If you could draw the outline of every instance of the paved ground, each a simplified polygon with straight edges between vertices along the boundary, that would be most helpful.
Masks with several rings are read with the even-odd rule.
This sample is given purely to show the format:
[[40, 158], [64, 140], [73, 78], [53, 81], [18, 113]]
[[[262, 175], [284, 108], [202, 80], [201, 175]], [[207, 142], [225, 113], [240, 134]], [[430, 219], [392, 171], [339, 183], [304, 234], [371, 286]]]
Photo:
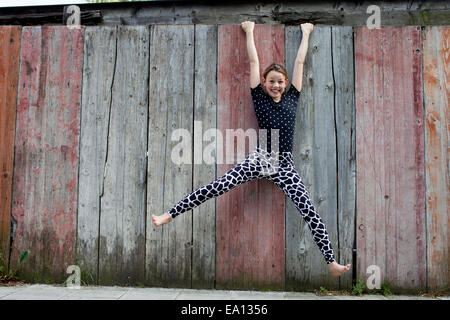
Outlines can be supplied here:
[[93, 300], [97, 299], [104, 300], [331, 300], [443, 300], [450, 300], [450, 296], [438, 297], [434, 298], [430, 297], [398, 295], [389, 296], [375, 295], [352, 296], [338, 295], [319, 296], [313, 293], [297, 292], [270, 292], [246, 291], [204, 290], [157, 288], [110, 287], [104, 286], [83, 286], [79, 288], [71, 288], [60, 286], [34, 284], [32, 285], [0, 286], [0, 300]]

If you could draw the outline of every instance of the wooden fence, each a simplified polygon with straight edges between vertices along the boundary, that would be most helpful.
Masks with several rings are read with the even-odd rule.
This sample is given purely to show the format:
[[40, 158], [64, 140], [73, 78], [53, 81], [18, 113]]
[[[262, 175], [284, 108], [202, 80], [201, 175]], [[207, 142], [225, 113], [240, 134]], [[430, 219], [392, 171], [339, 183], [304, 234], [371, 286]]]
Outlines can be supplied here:
[[[153, 25], [149, 26], [57, 27], [0, 27], [0, 135], [1, 157], [0, 252], [13, 269], [20, 253], [29, 248], [31, 256], [18, 272], [24, 279], [36, 282], [64, 282], [68, 265], [79, 265], [83, 282], [109, 285], [138, 285], [195, 288], [295, 290], [319, 288], [349, 289], [356, 278], [367, 279], [367, 268], [373, 264], [380, 268], [381, 281], [402, 289], [432, 289], [448, 287], [449, 279], [449, 192], [448, 143], [449, 121], [449, 27], [387, 27], [371, 30], [364, 27], [316, 26], [311, 36], [297, 118], [294, 145], [295, 164], [330, 235], [337, 260], [356, 268], [338, 279], [332, 278], [307, 226], [290, 200], [268, 180], [250, 181], [177, 217], [172, 223], [154, 228], [150, 214], [162, 214], [188, 193], [224, 174], [233, 164], [205, 163], [201, 155], [220, 155], [218, 140], [205, 133], [215, 128], [225, 136], [227, 130], [257, 128], [249, 87], [249, 67], [244, 34], [238, 25]], [[301, 41], [301, 26], [259, 25], [255, 28], [255, 39], [262, 68], [274, 61], [285, 63], [290, 73]], [[190, 162], [177, 164], [171, 158], [181, 140], [173, 136], [177, 129], [186, 129], [193, 139], [184, 141]], [[242, 157], [250, 149], [238, 151]]]

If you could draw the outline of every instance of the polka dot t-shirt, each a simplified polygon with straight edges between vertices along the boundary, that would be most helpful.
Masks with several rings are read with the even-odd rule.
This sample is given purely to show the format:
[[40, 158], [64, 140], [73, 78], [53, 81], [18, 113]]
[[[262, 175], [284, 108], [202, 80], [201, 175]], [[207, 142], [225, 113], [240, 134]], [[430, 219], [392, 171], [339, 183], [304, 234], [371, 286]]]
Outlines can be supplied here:
[[[279, 102], [275, 102], [263, 89], [261, 83], [257, 87], [251, 88], [251, 92], [258, 124], [260, 129], [267, 129], [267, 146], [266, 151], [271, 152], [272, 150], [271, 139], [271, 129], [279, 129], [279, 144], [277, 149], [277, 141], [275, 131], [272, 131], [274, 134], [274, 143], [273, 147], [274, 151], [285, 152], [292, 152], [293, 144], [293, 140], [295, 125], [296, 111], [299, 99], [300, 93], [295, 86], [291, 84], [290, 89], [282, 94], [281, 100]], [[258, 147], [264, 148], [264, 140], [261, 146], [258, 140]], [[264, 138], [263, 137], [260, 130], [260, 139]]]

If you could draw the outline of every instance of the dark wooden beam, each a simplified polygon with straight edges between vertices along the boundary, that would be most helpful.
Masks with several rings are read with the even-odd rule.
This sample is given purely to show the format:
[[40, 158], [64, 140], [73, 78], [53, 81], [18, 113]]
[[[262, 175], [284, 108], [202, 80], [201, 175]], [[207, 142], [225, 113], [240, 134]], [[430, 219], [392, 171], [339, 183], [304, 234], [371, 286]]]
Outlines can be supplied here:
[[376, 5], [380, 8], [381, 26], [395, 26], [418, 25], [422, 26], [437, 25], [448, 25], [450, 20], [450, 2], [442, 0], [421, 1], [417, 0], [407, 1], [394, 1], [390, 2], [373, 0], [365, 1], [267, 1], [253, 1], [249, 0], [244, 2], [228, 1], [218, 4], [191, 1], [175, 3], [144, 2], [126, 6], [102, 6], [101, 9], [104, 15], [104, 24], [110, 25], [123, 24], [127, 25], [154, 24], [239, 24], [245, 20], [250, 20], [260, 24], [274, 24], [297, 25], [307, 21], [317, 24], [332, 25], [365, 26], [370, 15], [367, 11], [369, 5]]
[[[380, 8], [381, 26], [399, 26], [416, 25], [420, 26], [443, 25], [448, 25], [450, 20], [450, 2], [446, 0], [420, 0], [378, 1], [374, 0], [360, 1], [280, 1], [252, 0], [244, 1], [229, 0], [220, 4], [213, 3], [206, 1], [160, 1], [84, 4], [80, 4], [82, 25], [134, 25], [167, 24], [238, 24], [245, 20], [251, 20], [259, 24], [274, 24], [297, 25], [307, 21], [317, 24], [334, 25], [365, 26], [370, 15], [366, 9], [371, 5], [376, 5]], [[62, 18], [63, 6], [43, 6], [39, 7], [0, 8], [0, 24], [13, 24], [30, 25], [54, 23], [62, 24]]]
[[[25, 26], [32, 25], [59, 24], [63, 25], [63, 9], [59, 12], [51, 12], [29, 13], [16, 14], [4, 15], [0, 15], [0, 25], [21, 25]], [[103, 16], [101, 10], [94, 10], [90, 11], [81, 11], [81, 25], [95, 25], [103, 23]]]

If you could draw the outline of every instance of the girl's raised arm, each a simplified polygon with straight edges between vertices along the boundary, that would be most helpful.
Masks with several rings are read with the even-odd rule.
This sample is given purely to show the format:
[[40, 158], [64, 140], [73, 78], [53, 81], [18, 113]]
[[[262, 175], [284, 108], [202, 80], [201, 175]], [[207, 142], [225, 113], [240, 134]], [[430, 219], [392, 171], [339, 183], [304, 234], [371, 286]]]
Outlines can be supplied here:
[[259, 61], [256, 48], [255, 46], [253, 32], [255, 23], [250, 21], [246, 21], [241, 23], [242, 28], [246, 34], [246, 38], [247, 50], [250, 62], [250, 84], [251, 88], [257, 87], [261, 80], [260, 78], [259, 65]]
[[306, 55], [308, 48], [309, 36], [313, 29], [313, 24], [309, 23], [301, 24], [302, 34], [302, 38], [300, 46], [297, 55], [294, 65], [293, 74], [291, 84], [294, 85], [297, 90], [301, 91], [302, 87], [303, 67]]

